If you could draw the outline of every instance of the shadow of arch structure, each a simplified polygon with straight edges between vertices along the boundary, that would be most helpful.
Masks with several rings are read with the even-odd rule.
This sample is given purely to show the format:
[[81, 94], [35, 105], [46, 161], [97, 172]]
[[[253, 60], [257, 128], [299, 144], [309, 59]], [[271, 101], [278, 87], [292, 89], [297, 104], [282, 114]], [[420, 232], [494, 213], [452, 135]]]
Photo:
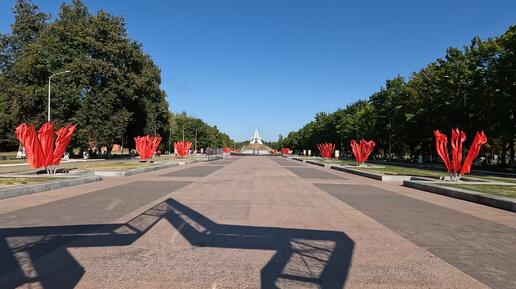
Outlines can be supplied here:
[[262, 288], [279, 288], [283, 285], [317, 285], [320, 289], [343, 288], [348, 274], [354, 247], [354, 243], [344, 232], [316, 230], [218, 224], [187, 206], [173, 199], [168, 199], [126, 223], [122, 224], [81, 225], [44, 227], [0, 228], [0, 288], [15, 288], [27, 283], [38, 283], [44, 288], [73, 288], [80, 280], [86, 271], [66, 249], [76, 247], [128, 246], [140, 238], [161, 219], [167, 219], [192, 246], [242, 249], [271, 250], [276, 252], [260, 272]]

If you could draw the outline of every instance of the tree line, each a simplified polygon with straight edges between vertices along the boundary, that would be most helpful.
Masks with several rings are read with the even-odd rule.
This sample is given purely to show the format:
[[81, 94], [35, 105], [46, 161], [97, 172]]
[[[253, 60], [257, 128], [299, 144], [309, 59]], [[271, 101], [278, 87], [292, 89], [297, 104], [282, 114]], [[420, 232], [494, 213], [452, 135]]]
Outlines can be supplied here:
[[200, 119], [187, 115], [185, 111], [180, 113], [170, 113], [169, 115], [171, 150], [173, 150], [173, 144], [174, 142], [183, 140], [192, 142], [192, 149], [200, 150], [201, 148], [205, 149], [211, 147], [231, 147], [231, 148], [235, 147], [235, 143], [227, 134], [223, 133], [215, 126], [211, 126]]
[[49, 76], [54, 73], [67, 70], [72, 72], [52, 78], [51, 103], [51, 116], [57, 127], [70, 123], [77, 124], [77, 129], [69, 147], [87, 148], [91, 144], [110, 147], [113, 143], [134, 146], [133, 138], [138, 135], [151, 134], [162, 135], [166, 144], [169, 134], [169, 108], [166, 98], [166, 93], [160, 88], [161, 80], [160, 71], [149, 55], [145, 54], [140, 43], [130, 39], [127, 34], [124, 18], [115, 16], [101, 10], [93, 15], [80, 0], [75, 0], [68, 4], [63, 3], [57, 16], [51, 21], [50, 15], [39, 10], [37, 6], [27, 0], [18, 0], [13, 9], [15, 19], [10, 33], [0, 34], [0, 150], [11, 150], [19, 147], [14, 132], [16, 126], [23, 122], [34, 124], [38, 127], [46, 121], [47, 93]]
[[466, 147], [468, 147], [476, 131], [484, 130], [488, 138], [488, 143], [482, 151], [486, 161], [503, 165], [515, 165], [516, 114], [516, 26], [512, 26], [500, 36], [483, 40], [477, 37], [473, 38], [470, 44], [462, 48], [448, 48], [444, 56], [436, 60], [417, 72], [412, 73], [408, 80], [400, 76], [387, 80], [384, 86], [367, 99], [354, 102], [332, 113], [316, 113], [314, 120], [278, 140], [277, 147], [288, 147], [299, 152], [304, 149], [316, 150], [316, 144], [323, 142], [334, 142], [341, 151], [349, 153], [351, 139], [372, 139], [376, 141], [375, 157], [385, 158], [416, 159], [421, 155], [426, 160], [436, 160], [435, 154], [433, 130], [437, 129], [449, 135], [452, 128], [458, 127], [467, 133]]

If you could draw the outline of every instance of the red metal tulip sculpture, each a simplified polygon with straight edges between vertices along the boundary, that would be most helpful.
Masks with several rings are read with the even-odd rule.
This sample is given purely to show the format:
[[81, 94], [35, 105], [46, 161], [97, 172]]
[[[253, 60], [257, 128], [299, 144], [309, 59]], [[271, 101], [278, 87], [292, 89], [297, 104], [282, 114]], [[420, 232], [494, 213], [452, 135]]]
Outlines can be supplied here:
[[281, 152], [283, 155], [287, 155], [289, 153], [290, 149], [288, 148], [283, 148], [282, 147]]
[[64, 127], [60, 128], [56, 133], [57, 137], [54, 145], [54, 127], [52, 122], [45, 122], [40, 128], [36, 135], [35, 126], [24, 123], [20, 125], [16, 128], [16, 137], [24, 147], [27, 153], [28, 162], [34, 169], [45, 167], [48, 174], [55, 174], [57, 167], [60, 163], [65, 150], [70, 141], [76, 126], [68, 124]]
[[466, 134], [457, 128], [452, 130], [452, 138], [451, 142], [452, 154], [452, 159], [450, 160], [447, 146], [448, 140], [446, 135], [437, 130], [434, 131], [434, 135], [436, 140], [436, 147], [437, 153], [441, 158], [443, 160], [451, 179], [457, 182], [465, 174], [470, 172], [472, 163], [479, 154], [481, 146], [487, 143], [487, 138], [483, 131], [477, 132], [474, 138], [469, 151], [463, 164], [462, 161], [463, 143], [466, 139]]
[[158, 136], [155, 136], [148, 135], [144, 136], [139, 136], [134, 138], [136, 146], [136, 149], [140, 157], [140, 160], [145, 161], [145, 160], [153, 157], [160, 143], [162, 138]]
[[231, 148], [227, 147], [224, 147], [223, 149], [224, 153], [229, 154], [231, 153]]
[[183, 158], [187, 155], [188, 155], [190, 149], [192, 145], [192, 142], [186, 141], [179, 141], [174, 143], [174, 148], [177, 156], [181, 158]]
[[359, 144], [353, 139], [351, 142], [351, 147], [357, 163], [359, 164], [357, 165], [362, 165], [365, 163], [369, 156], [375, 146], [375, 142], [373, 140], [367, 141], [365, 139], [361, 139]]
[[318, 144], [317, 146], [321, 154], [321, 155], [324, 159], [328, 159], [332, 157], [333, 152], [335, 149], [335, 144], [331, 143], [320, 143], [322, 144]]

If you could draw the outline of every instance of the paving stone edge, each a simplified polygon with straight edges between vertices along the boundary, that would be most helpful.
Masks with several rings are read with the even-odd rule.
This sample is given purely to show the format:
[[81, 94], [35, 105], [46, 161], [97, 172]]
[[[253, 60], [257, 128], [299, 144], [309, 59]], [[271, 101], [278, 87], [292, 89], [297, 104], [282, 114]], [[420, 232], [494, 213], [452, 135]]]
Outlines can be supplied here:
[[419, 181], [404, 181], [403, 186], [421, 190], [429, 192], [454, 198], [476, 203], [488, 206], [513, 212], [516, 212], [516, 200], [508, 198], [500, 197], [486, 194], [464, 189], [447, 187], [441, 185], [431, 184]]
[[86, 176], [51, 182], [38, 184], [19, 186], [5, 188], [0, 190], [0, 200], [3, 199], [42, 192], [47, 191], [55, 190], [67, 187], [80, 185], [94, 182], [101, 181], [103, 177], [97, 176], [93, 176], [89, 175], [91, 176]]
[[188, 164], [198, 162], [208, 162], [214, 160], [186, 160], [184, 161], [166, 164], [152, 166], [148, 167], [132, 169], [123, 171], [95, 171], [94, 174], [98, 176], [113, 177], [122, 177], [145, 173], [154, 171]]

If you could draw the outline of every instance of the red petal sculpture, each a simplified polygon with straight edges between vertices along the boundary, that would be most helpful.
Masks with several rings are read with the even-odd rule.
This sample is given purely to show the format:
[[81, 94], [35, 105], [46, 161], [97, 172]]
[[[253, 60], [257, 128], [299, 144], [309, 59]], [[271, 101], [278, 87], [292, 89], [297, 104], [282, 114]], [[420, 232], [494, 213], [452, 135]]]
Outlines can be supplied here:
[[331, 143], [320, 143], [322, 144], [318, 144], [317, 146], [323, 158], [327, 159], [331, 158], [332, 155], [334, 150], [335, 150], [335, 145]]
[[24, 123], [16, 127], [16, 136], [25, 149], [26, 151], [28, 162], [32, 168], [36, 169], [42, 167], [43, 155], [40, 144], [35, 131], [35, 127], [32, 125], [28, 125]]
[[231, 148], [227, 147], [224, 147], [223, 149], [224, 153], [229, 154], [231, 152]]
[[[461, 176], [470, 172], [471, 165], [473, 161], [479, 154], [481, 146], [487, 143], [487, 138], [483, 131], [477, 132], [473, 141], [470, 149], [466, 158], [462, 165], [462, 144], [466, 139], [466, 134], [458, 129], [452, 129], [452, 139], [451, 143], [452, 149], [452, 161], [450, 161], [449, 154], [447, 147], [447, 136], [436, 130], [433, 132], [436, 139], [436, 149], [438, 154], [444, 162], [448, 172], [453, 180], [459, 180]], [[452, 169], [453, 171], [453, 177], [452, 174]]]
[[42, 125], [38, 131], [38, 138], [40, 143], [43, 156], [42, 162], [45, 167], [49, 166], [52, 162], [53, 158], [54, 144], [54, 128], [52, 122], [47, 122]]
[[16, 137], [25, 148], [27, 155], [29, 165], [34, 168], [47, 167], [59, 165], [63, 155], [75, 129], [75, 125], [67, 125], [59, 130], [58, 129], [57, 136], [56, 145], [54, 150], [54, 138], [53, 140], [54, 130], [52, 122], [47, 122], [42, 125], [37, 134], [36, 134], [34, 125], [28, 125], [24, 123], [20, 125], [16, 128]]
[[373, 140], [367, 141], [365, 139], [361, 139], [359, 144], [354, 140], [351, 141], [351, 145], [353, 153], [358, 164], [363, 164], [367, 159], [375, 146], [375, 142]]
[[434, 130], [434, 135], [436, 139], [436, 149], [438, 154], [444, 162], [448, 172], [450, 173], [452, 169], [452, 164], [449, 158], [449, 155], [447, 147], [447, 136], [443, 134], [438, 130]]
[[452, 158], [453, 170], [454, 174], [457, 174], [461, 167], [462, 159], [462, 143], [466, 140], [466, 136], [465, 133], [457, 128], [457, 129], [453, 130], [452, 128], [452, 139], [451, 143], [452, 151]]
[[55, 148], [52, 155], [53, 155], [52, 160], [50, 164], [55, 166], [59, 165], [65, 150], [69, 143], [72, 137], [74, 131], [76, 127], [76, 125], [67, 124], [66, 126], [60, 129], [56, 132], [57, 138], [55, 144]]
[[463, 175], [466, 173], [470, 173], [470, 169], [473, 161], [478, 155], [480, 151], [481, 146], [487, 143], [487, 138], [484, 132], [482, 130], [481, 132], [477, 132], [474, 139], [470, 149], [467, 155], [461, 170], [459, 174]]
[[185, 141], [179, 141], [174, 143], [174, 148], [177, 156], [181, 158], [184, 158], [188, 153], [191, 147], [192, 143], [193, 142]]
[[289, 153], [290, 149], [288, 148], [283, 148], [282, 147], [281, 152], [283, 155], [287, 155]]
[[149, 152], [148, 158], [151, 158], [155, 154], [162, 139], [160, 136], [153, 136], [155, 137], [150, 136], [152, 144], [151, 148]]
[[143, 161], [147, 159], [152, 158], [156, 151], [162, 138], [158, 136], [155, 136], [148, 135], [144, 136], [139, 136], [134, 138], [136, 147], [136, 149], [139, 155], [141, 160]]
[[135, 142], [136, 150], [137, 151], [139, 155], [141, 160], [144, 160], [146, 155], [147, 155], [146, 151], [147, 143], [146, 145], [147, 139], [146, 137], [138, 136], [134, 138]]

